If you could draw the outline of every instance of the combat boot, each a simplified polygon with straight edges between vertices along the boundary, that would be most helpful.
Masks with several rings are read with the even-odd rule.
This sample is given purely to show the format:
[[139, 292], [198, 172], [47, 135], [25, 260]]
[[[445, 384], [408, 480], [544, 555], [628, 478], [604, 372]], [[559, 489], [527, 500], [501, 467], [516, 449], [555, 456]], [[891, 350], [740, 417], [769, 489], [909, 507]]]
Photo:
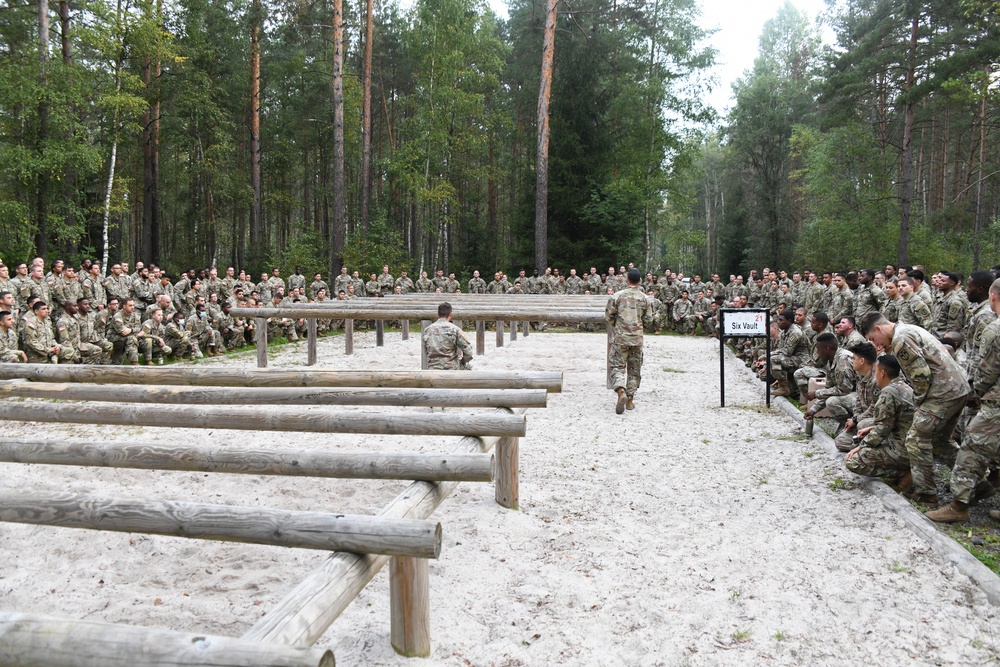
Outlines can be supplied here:
[[967, 521], [970, 516], [968, 505], [954, 500], [951, 503], [936, 510], [930, 511], [925, 514], [930, 520], [940, 523], [951, 523]]
[[912, 486], [912, 473], [908, 470], [898, 479], [889, 486], [898, 493], [905, 493], [909, 491]]
[[772, 386], [772, 396], [776, 397], [780, 397], [784, 396], [786, 397], [791, 395], [791, 391], [787, 381], [776, 381]]
[[617, 399], [616, 406], [615, 410], [616, 414], [620, 415], [624, 412], [627, 399], [626, 393], [624, 388], [619, 388], [616, 390], [617, 394]]
[[939, 503], [938, 495], [934, 492], [930, 493], [919, 493], [912, 489], [908, 493], [903, 494], [907, 499], [917, 503], [924, 504], [930, 506], [937, 506]]
[[635, 409], [634, 398], [633, 396], [629, 396], [627, 397], [626, 408], [628, 410], [633, 410]]

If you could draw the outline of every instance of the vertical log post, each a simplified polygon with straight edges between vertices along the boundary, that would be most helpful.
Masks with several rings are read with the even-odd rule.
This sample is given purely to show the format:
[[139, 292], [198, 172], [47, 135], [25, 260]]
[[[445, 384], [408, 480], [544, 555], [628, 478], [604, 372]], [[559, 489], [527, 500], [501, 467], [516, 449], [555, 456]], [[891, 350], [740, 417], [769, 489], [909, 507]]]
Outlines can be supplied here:
[[609, 322], [606, 326], [607, 332], [607, 348], [606, 357], [607, 379], [607, 389], [613, 389], [612, 385], [611, 356], [613, 336], [613, 331]]
[[510, 339], [512, 342], [517, 340], [518, 327], [518, 323], [514, 321], [509, 322], [510, 334]]
[[428, 559], [407, 557], [392, 557], [389, 564], [390, 574], [391, 642], [393, 649], [399, 654], [406, 657], [429, 657], [430, 651], [429, 574]]
[[494, 452], [496, 466], [495, 499], [498, 504], [506, 508], [515, 510], [519, 509], [519, 486], [518, 482], [519, 452], [519, 437], [504, 437], [497, 440]]
[[476, 355], [481, 356], [485, 355], [485, 322], [481, 320], [476, 320]]
[[528, 321], [524, 321], [523, 324], [523, 335], [525, 338], [529, 336], [529, 332], [530, 324]]
[[384, 320], [376, 320], [376, 347], [384, 347]]
[[[427, 370], [429, 367], [427, 352], [425, 345], [423, 343], [423, 338], [422, 335], [420, 344], [421, 348], [421, 370]], [[426, 330], [430, 323], [430, 320], [421, 320], [421, 334]]]
[[354, 341], [353, 337], [354, 329], [354, 320], [348, 318], [345, 322], [345, 354], [349, 355], [353, 354], [354, 348]]
[[496, 347], [504, 347], [504, 322], [500, 320], [495, 321], [496, 329]]
[[307, 332], [307, 365], [310, 366], [317, 364], [317, 349], [318, 321], [314, 318], [309, 318], [306, 320]]
[[401, 323], [402, 330], [401, 335], [401, 340], [409, 340], [409, 324], [410, 324], [409, 320], [403, 320]]
[[255, 318], [257, 339], [257, 368], [266, 368], [268, 364], [267, 349], [267, 318]]

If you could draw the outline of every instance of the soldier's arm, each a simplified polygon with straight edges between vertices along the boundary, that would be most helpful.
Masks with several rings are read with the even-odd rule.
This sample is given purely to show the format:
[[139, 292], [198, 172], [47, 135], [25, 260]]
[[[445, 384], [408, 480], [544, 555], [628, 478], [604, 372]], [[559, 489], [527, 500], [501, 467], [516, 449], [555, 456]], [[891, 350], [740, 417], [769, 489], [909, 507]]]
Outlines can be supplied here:
[[[923, 401], [930, 387], [932, 375], [930, 369], [919, 348], [911, 341], [907, 341], [906, 346], [896, 355], [905, 365], [902, 369], [914, 392], [914, 406], [919, 406]], [[904, 353], [907, 358], [903, 359]]]
[[616, 320], [617, 314], [617, 303], [615, 299], [609, 298], [608, 302], [606, 306], [605, 318], [608, 323], [613, 326]]
[[875, 405], [874, 414], [874, 424], [872, 428], [864, 438], [865, 444], [870, 447], [878, 447], [882, 446], [895, 429], [898, 407], [894, 397], [889, 394], [881, 394]]
[[817, 391], [816, 394], [817, 398], [825, 399], [835, 396], [843, 396], [849, 394], [854, 391], [855, 387], [854, 373], [852, 368], [844, 369], [843, 366], [844, 361], [838, 360], [837, 365], [841, 367], [835, 370], [839, 372], [833, 372], [827, 375], [828, 383], [831, 378], [835, 380], [835, 383]]
[[880, 288], [876, 286], [872, 291], [873, 296], [877, 306], [877, 310], [881, 312], [884, 308], [888, 301], [888, 297], [886, 293]]
[[933, 326], [933, 316], [928, 306], [921, 298], [914, 297], [910, 300], [916, 299], [916, 304], [913, 308], [914, 315], [920, 323], [920, 326], [926, 330], [930, 330]]
[[981, 397], [995, 385], [1000, 374], [1000, 341], [993, 332], [992, 328], [981, 336], [979, 363], [975, 370], [972, 383], [976, 396]]

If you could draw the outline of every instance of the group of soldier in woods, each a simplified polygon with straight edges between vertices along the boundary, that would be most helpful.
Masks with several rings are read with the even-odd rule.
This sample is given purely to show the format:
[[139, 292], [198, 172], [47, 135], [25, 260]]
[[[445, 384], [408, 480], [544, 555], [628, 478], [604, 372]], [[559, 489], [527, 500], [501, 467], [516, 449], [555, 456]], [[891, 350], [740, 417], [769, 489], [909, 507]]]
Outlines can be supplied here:
[[[725, 284], [718, 275], [686, 277], [667, 268], [661, 275], [642, 274], [633, 266], [561, 274], [558, 268], [510, 278], [499, 270], [488, 284], [477, 270], [464, 286], [451, 274], [438, 269], [432, 279], [423, 271], [414, 282], [404, 270], [395, 278], [387, 266], [365, 279], [345, 267], [330, 286], [319, 273], [307, 278], [298, 267], [285, 281], [277, 267], [254, 282], [245, 271], [189, 270], [175, 279], [157, 267], [115, 263], [106, 276], [98, 262], [86, 261], [77, 268], [57, 259], [48, 269], [39, 260], [0, 267], [0, 362], [156, 364], [166, 358], [211, 356], [255, 342], [255, 320], [231, 317], [230, 308], [369, 298], [413, 292], [504, 294], [608, 294], [606, 317], [614, 335], [611, 357], [616, 412], [634, 409], [642, 361], [642, 334], [666, 329], [688, 335], [718, 336], [720, 308], [769, 308], [773, 314], [771, 368], [765, 368], [761, 342], [732, 342], [736, 350], [756, 372], [773, 380], [776, 393], [811, 402], [807, 415], [828, 414], [838, 422], [837, 446], [847, 453], [846, 466], [858, 474], [884, 477], [912, 499], [936, 506], [935, 456], [952, 466], [950, 485], [955, 501], [928, 515], [936, 521], [965, 521], [970, 505], [994, 494], [1000, 481], [1000, 389], [995, 388], [1000, 371], [999, 272], [979, 271], [967, 277], [946, 270], [928, 277], [920, 266], [835, 272], [752, 270], [748, 279], [733, 274]], [[468, 367], [473, 354], [445, 304], [424, 338], [432, 368]], [[267, 336], [295, 340], [305, 332], [305, 321], [271, 318]], [[337, 320], [320, 321], [320, 333], [337, 327]], [[810, 391], [810, 379], [822, 378], [826, 385]]]

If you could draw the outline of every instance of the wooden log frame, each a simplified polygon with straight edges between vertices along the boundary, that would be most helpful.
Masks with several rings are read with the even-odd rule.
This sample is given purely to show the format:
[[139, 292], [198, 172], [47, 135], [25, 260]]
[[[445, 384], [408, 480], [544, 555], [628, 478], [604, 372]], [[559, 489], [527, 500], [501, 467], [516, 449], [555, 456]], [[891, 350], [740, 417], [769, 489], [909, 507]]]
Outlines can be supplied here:
[[418, 520], [218, 505], [175, 501], [117, 499], [67, 493], [42, 493], [0, 488], [0, 522], [159, 535], [298, 548], [422, 558], [438, 558], [441, 546], [441, 527], [439, 523]]
[[359, 452], [342, 453], [319, 450], [284, 450], [235, 448], [231, 446], [170, 445], [124, 442], [102, 442], [75, 440], [39, 440], [2, 438], [0, 442], [0, 462], [220, 473], [354, 479], [491, 482], [495, 479], [496, 464], [493, 456], [485, 454], [430, 454]]
[[41, 383], [24, 380], [0, 381], [0, 399], [13, 397], [57, 400], [155, 404], [240, 405], [331, 405], [453, 407], [520, 407], [543, 408], [547, 403], [547, 392], [542, 389], [422, 389], [408, 388], [392, 389], [365, 387], [350, 388], [242, 387], [159, 386], [138, 384], [108, 385], [77, 383]]
[[[358, 320], [401, 319], [428, 319], [437, 320], [437, 308], [429, 306], [403, 306], [395, 304], [356, 305], [339, 307], [311, 304], [271, 308], [235, 308], [230, 311], [235, 317], [249, 317], [306, 319], [310, 318]], [[558, 308], [520, 306], [479, 306], [473, 305], [468, 307], [456, 306], [453, 312], [453, 319], [467, 321], [482, 319], [488, 321], [555, 321], [581, 323], [604, 323], [604, 307]]]
[[216, 429], [405, 435], [499, 435], [524, 436], [526, 421], [524, 415], [385, 413], [310, 411], [306, 412], [262, 411], [256, 408], [204, 406], [195, 412], [183, 406], [160, 405], [75, 403], [70, 404], [0, 401], [0, 419], [60, 423]]
[[24, 667], [44, 664], [50, 667], [79, 667], [99, 665], [103, 667], [227, 667], [268, 665], [275, 667], [335, 667], [334, 653], [326, 649], [246, 641], [242, 639], [168, 630], [11, 612], [0, 612], [0, 663], [8, 667]]
[[41, 382], [78, 382], [102, 384], [135, 384], [263, 387], [365, 387], [410, 388], [499, 389], [542, 389], [556, 393], [561, 391], [563, 379], [562, 372], [538, 371], [387, 371], [373, 370], [355, 371], [317, 370], [245, 369], [172, 366], [155, 367], [25, 364], [0, 364], [0, 380], [24, 379]]
[[[357, 595], [390, 559], [385, 556], [334, 553], [301, 582], [242, 637], [247, 640], [290, 645], [310, 645], [316, 642]], [[457, 483], [414, 482], [384, 508], [378, 516], [426, 519], [457, 488]], [[460, 440], [453, 453], [486, 453], [495, 446], [499, 438], [488, 437], [482, 438], [467, 437]]]

